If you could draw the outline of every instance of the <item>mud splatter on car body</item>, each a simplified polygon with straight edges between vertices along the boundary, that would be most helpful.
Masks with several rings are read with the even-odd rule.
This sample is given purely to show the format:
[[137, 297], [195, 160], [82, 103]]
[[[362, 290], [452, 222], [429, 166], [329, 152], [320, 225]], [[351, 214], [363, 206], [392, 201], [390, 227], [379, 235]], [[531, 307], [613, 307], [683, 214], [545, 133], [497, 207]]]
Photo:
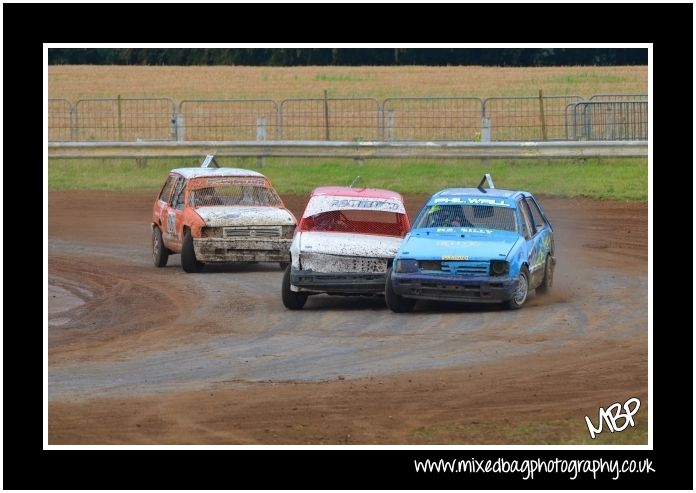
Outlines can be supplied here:
[[388, 190], [374, 189], [357, 189], [345, 187], [321, 187], [314, 190], [308, 202], [290, 248], [292, 259], [283, 282], [283, 301], [287, 308], [297, 309], [302, 307], [308, 295], [322, 293], [351, 295], [356, 294], [379, 294], [383, 292], [386, 272], [403, 238], [410, 226], [401, 195]]
[[152, 220], [152, 247], [153, 261], [157, 267], [166, 266], [168, 255], [180, 253], [183, 267], [186, 272], [199, 272], [205, 263], [240, 262], [279, 262], [283, 268], [290, 260], [289, 249], [297, 222], [292, 213], [287, 209], [267, 178], [258, 172], [236, 168], [179, 168], [171, 171], [153, 207]]

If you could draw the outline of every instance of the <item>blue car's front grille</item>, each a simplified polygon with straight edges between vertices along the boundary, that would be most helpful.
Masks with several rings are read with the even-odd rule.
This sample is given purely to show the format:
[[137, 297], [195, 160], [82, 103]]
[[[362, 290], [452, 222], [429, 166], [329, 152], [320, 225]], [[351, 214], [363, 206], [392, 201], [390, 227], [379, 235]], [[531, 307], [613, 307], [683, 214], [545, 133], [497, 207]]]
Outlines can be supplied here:
[[486, 276], [490, 274], [490, 262], [486, 261], [420, 261], [419, 265], [421, 272], [434, 272], [457, 275]]

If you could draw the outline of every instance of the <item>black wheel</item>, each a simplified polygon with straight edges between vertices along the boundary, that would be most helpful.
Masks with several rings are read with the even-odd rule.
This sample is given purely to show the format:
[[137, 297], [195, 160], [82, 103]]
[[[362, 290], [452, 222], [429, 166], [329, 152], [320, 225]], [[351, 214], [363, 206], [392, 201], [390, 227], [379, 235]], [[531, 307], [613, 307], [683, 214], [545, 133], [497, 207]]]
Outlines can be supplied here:
[[520, 309], [526, 301], [529, 289], [529, 273], [527, 267], [523, 265], [518, 275], [518, 286], [511, 299], [507, 303], [508, 309]]
[[411, 312], [416, 304], [417, 300], [403, 297], [394, 292], [391, 279], [391, 274], [392, 270], [390, 267], [387, 272], [385, 290], [385, 301], [388, 307], [395, 313], [400, 313]]
[[190, 231], [187, 231], [184, 237], [181, 254], [181, 264], [185, 272], [190, 273], [198, 273], [202, 271], [204, 264], [196, 259], [192, 237]]
[[152, 252], [153, 262], [156, 267], [163, 267], [167, 265], [169, 254], [168, 250], [163, 243], [161, 231], [156, 225], [152, 230]]
[[553, 283], [554, 267], [553, 261], [550, 255], [547, 255], [545, 264], [544, 269], [544, 276], [542, 281], [540, 285], [536, 288], [537, 292], [542, 293], [548, 293], [552, 287]]
[[287, 268], [290, 264], [290, 262], [279, 262], [280, 269], [283, 270], [287, 269]]
[[287, 266], [284, 273], [282, 284], [282, 300], [285, 307], [291, 310], [301, 310], [306, 303], [308, 295], [304, 293], [297, 292], [290, 290], [290, 276], [291, 266]]

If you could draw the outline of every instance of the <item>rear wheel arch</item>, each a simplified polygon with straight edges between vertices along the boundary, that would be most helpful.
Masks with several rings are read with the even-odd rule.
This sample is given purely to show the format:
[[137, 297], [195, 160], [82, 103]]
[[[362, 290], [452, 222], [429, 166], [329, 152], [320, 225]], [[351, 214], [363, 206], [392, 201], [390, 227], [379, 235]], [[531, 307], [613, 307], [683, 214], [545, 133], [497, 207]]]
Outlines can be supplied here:
[[543, 268], [544, 272], [542, 280], [536, 290], [540, 293], [547, 293], [551, 290], [553, 283], [555, 263], [553, 258], [551, 254], [547, 254]]

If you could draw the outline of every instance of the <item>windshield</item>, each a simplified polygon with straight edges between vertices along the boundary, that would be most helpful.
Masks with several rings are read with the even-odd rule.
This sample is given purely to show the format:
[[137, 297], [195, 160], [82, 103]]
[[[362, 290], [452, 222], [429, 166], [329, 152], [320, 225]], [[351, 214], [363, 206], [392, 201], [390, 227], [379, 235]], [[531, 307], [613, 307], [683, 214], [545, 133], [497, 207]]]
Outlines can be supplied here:
[[300, 231], [345, 232], [402, 237], [408, 232], [409, 223], [405, 214], [381, 211], [367, 210], [333, 210], [306, 217], [301, 221]]
[[278, 207], [282, 206], [282, 202], [273, 189], [259, 186], [231, 185], [220, 185], [192, 190], [189, 195], [189, 202], [191, 206], [195, 208], [209, 206], [263, 206]]
[[479, 205], [434, 205], [429, 207], [421, 213], [416, 221], [414, 228], [447, 227], [468, 227], [512, 231], [517, 231], [513, 208]]

